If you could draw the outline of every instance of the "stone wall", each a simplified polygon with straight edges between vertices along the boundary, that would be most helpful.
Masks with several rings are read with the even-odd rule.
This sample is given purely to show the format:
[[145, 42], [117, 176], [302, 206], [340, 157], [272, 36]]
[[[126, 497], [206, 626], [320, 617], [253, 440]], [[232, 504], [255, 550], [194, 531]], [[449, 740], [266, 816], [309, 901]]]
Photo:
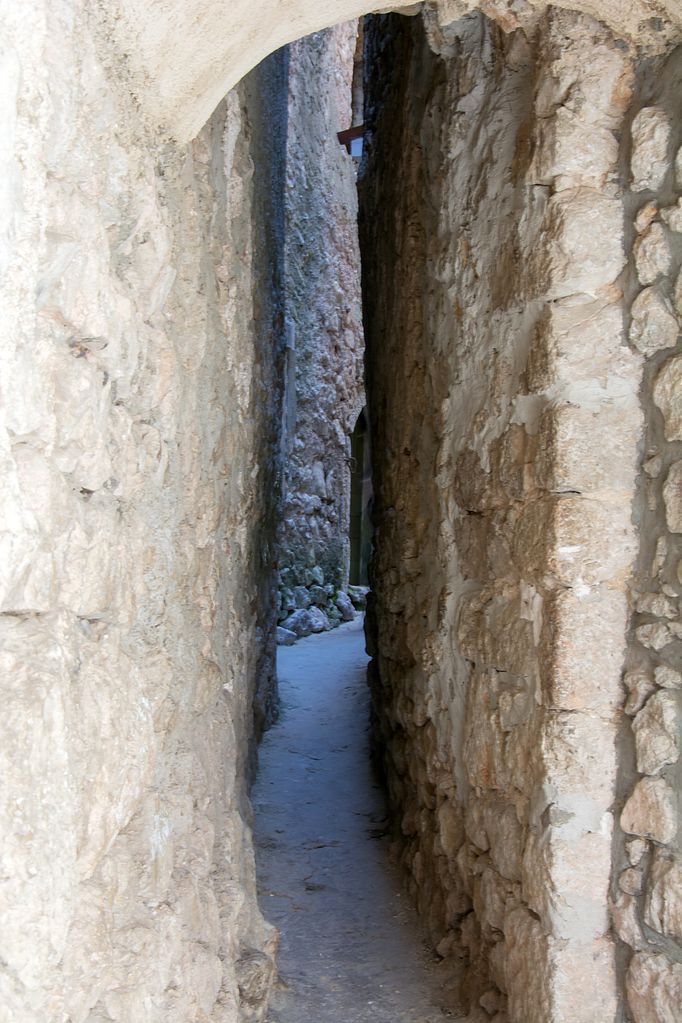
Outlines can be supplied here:
[[9, 1023], [132, 1023], [261, 1019], [275, 939], [257, 910], [246, 791], [252, 737], [267, 716], [272, 693], [276, 463], [282, 311], [285, 56], [275, 57], [228, 97], [193, 143], [184, 147], [143, 129], [121, 65], [76, 0], [1, 5], [0, 316], [2, 320], [0, 606], [2, 701], [1, 735], [0, 1019]]
[[641, 396], [646, 415], [635, 516], [640, 536], [640, 548], [632, 590], [632, 620], [624, 680], [627, 697], [622, 727], [618, 809], [620, 826], [616, 834], [611, 900], [614, 928], [621, 942], [620, 966], [625, 975], [628, 1007], [634, 1023], [659, 1023], [676, 1018], [682, 1004], [682, 869], [679, 826], [682, 777], [679, 742], [682, 705], [682, 627], [680, 620], [682, 504], [682, 449], [680, 323], [682, 315], [682, 127], [678, 100], [682, 83], [682, 53], [679, 49], [668, 59], [643, 62], [624, 140], [629, 165], [624, 168], [630, 191], [626, 199], [628, 247], [631, 255], [625, 278], [625, 294], [629, 304], [629, 342], [645, 359]]
[[[625, 1005], [608, 909], [618, 765], [624, 760], [622, 670], [625, 651], [629, 582], [636, 550], [632, 511], [642, 418], [638, 396], [643, 356], [625, 343], [623, 289], [627, 284], [624, 225], [628, 186], [620, 146], [635, 84], [635, 52], [590, 17], [552, 10], [521, 31], [505, 34], [480, 15], [450, 23], [428, 11], [424, 19], [374, 18], [368, 31], [366, 99], [370, 134], [361, 190], [361, 235], [369, 396], [375, 469], [377, 552], [372, 565], [370, 627], [375, 742], [400, 824], [397, 848], [430, 938], [443, 956], [460, 966], [459, 1008], [478, 1018], [519, 1023], [588, 1023], [615, 1019]], [[657, 1006], [673, 985], [671, 971], [653, 992], [650, 965], [638, 974], [646, 1010], [629, 1005], [636, 1023], [673, 1019]], [[670, 638], [668, 594], [640, 597], [643, 620]], [[651, 241], [639, 243], [640, 262], [661, 260], [657, 226]], [[648, 300], [671, 333], [666, 291]], [[668, 705], [651, 709], [652, 729], [670, 729]], [[653, 868], [672, 881], [669, 853]], [[641, 811], [651, 827], [653, 793]], [[673, 199], [668, 162], [665, 204]], [[666, 733], [664, 760], [674, 759]], [[674, 377], [674, 361], [660, 380]], [[666, 448], [666, 470], [675, 448]]]
[[337, 140], [337, 132], [350, 126], [353, 67], [358, 23], [351, 22], [308, 37], [289, 46], [289, 99], [287, 145], [286, 238], [287, 385], [283, 443], [285, 454], [285, 491], [280, 553], [280, 617], [287, 620], [294, 611], [315, 607], [319, 625], [338, 624], [341, 615], [334, 598], [348, 584], [350, 496], [350, 435], [364, 403], [363, 361], [364, 343], [361, 319], [359, 254], [357, 230], [356, 163]]

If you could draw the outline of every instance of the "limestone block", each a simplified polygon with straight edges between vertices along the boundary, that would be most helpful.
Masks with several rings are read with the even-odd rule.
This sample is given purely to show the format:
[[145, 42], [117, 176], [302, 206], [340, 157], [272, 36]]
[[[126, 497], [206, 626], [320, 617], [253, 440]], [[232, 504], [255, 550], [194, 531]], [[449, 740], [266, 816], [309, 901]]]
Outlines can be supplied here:
[[522, 882], [522, 894], [530, 909], [538, 914], [546, 932], [559, 939], [589, 941], [606, 933], [609, 926], [606, 899], [610, 869], [611, 847], [611, 829], [606, 825], [601, 833], [575, 834], [576, 828], [564, 828], [559, 824], [531, 834], [524, 850]]
[[[617, 993], [614, 944], [610, 937], [601, 937], [589, 942], [572, 941], [565, 944], [555, 939], [551, 943], [552, 958], [555, 964], [554, 997], [556, 1019], [573, 1020], [577, 1023], [592, 1023], [596, 1020], [603, 1021], [615, 1019], [617, 1010]], [[576, 977], [581, 977], [581, 984], [576, 986]]]
[[[505, 976], [509, 999], [509, 1018], [527, 1023], [544, 1023], [551, 1019], [569, 1019], [574, 1023], [594, 1023], [595, 1019], [606, 1020], [614, 1018], [616, 1008], [613, 945], [607, 938], [588, 942], [547, 940], [539, 922], [524, 909], [518, 908], [510, 913], [505, 922]], [[575, 977], [581, 977], [581, 984], [576, 988]]]
[[539, 120], [537, 130], [537, 141], [533, 164], [533, 180], [552, 185], [557, 178], [557, 190], [585, 187], [601, 190], [617, 160], [617, 149], [613, 135], [606, 124], [591, 123], [586, 128], [585, 107], [581, 107], [579, 115], [574, 107], [560, 106], [553, 117], [547, 117]]
[[[547, 610], [553, 636], [554, 669], [551, 674], [550, 706], [562, 710], [586, 710], [615, 706], [620, 700], [620, 675], [622, 659], [622, 648], [627, 612], [625, 593], [599, 588], [581, 595], [577, 588], [559, 592]], [[598, 688], [592, 684], [593, 677], [600, 677], [601, 683]], [[585, 664], [590, 664], [590, 671], [585, 670]]]
[[614, 929], [619, 938], [633, 949], [638, 950], [645, 949], [647, 944], [642, 929], [638, 914], [637, 901], [632, 895], [620, 892], [611, 903], [611, 913]]
[[682, 439], [682, 389], [680, 385], [682, 378], [682, 356], [677, 355], [665, 362], [656, 376], [653, 388], [653, 400], [663, 413], [666, 436], [666, 440], [673, 441]]
[[663, 955], [657, 955], [639, 951], [633, 956], [627, 972], [626, 987], [628, 1002], [635, 1023], [676, 1023], [679, 1018], [679, 1007], [682, 1002], [682, 964], [672, 963]]
[[276, 632], [276, 637], [277, 645], [291, 646], [295, 643], [298, 637], [295, 633], [278, 625]]
[[0, 814], [0, 826], [3, 836], [3, 921], [2, 944], [4, 960], [15, 975], [22, 994], [2, 1008], [13, 1018], [20, 1018], [26, 1007], [26, 987], [38, 989], [46, 976], [53, 980], [54, 961], [65, 953], [73, 903], [78, 894], [75, 867], [80, 806], [78, 793], [71, 782], [67, 740], [71, 724], [70, 638], [63, 633], [59, 642], [54, 619], [5, 617], [0, 622], [0, 668], [3, 680], [3, 721], [7, 727], [0, 749], [0, 770], [4, 780]]
[[653, 680], [648, 672], [640, 669], [625, 673], [623, 681], [628, 691], [628, 697], [624, 709], [625, 713], [632, 716], [636, 714], [644, 704], [647, 699], [655, 689], [655, 685]]
[[682, 269], [677, 276], [674, 288], [673, 297], [673, 303], [678, 316], [682, 316]]
[[662, 650], [673, 640], [673, 636], [669, 628], [661, 622], [639, 626], [635, 630], [635, 634], [638, 640], [643, 646], [656, 651]]
[[546, 248], [539, 261], [540, 277], [546, 281], [546, 297], [556, 299], [575, 294], [598, 296], [619, 274], [625, 262], [622, 239], [622, 216], [620, 202], [592, 189], [577, 188], [560, 192], [550, 199], [542, 233]]
[[467, 702], [467, 718], [465, 726], [464, 755], [468, 777], [471, 784], [484, 789], [504, 788], [509, 769], [505, 761], [505, 741], [498, 714], [493, 710], [495, 694], [495, 674], [478, 671], [473, 674], [470, 685], [471, 689]]
[[297, 609], [305, 609], [309, 608], [312, 602], [308, 588], [299, 585], [293, 588], [293, 594], [295, 605]]
[[638, 278], [642, 285], [652, 285], [659, 277], [669, 275], [671, 268], [671, 254], [665, 230], [661, 224], [653, 223], [634, 243], [633, 251]]
[[677, 205], [661, 210], [661, 217], [671, 230], [677, 233], [682, 232], [682, 199], [678, 199]]
[[546, 718], [542, 740], [542, 753], [547, 785], [552, 787], [553, 801], [559, 810], [566, 810], [574, 814], [578, 820], [591, 830], [603, 829], [605, 825], [604, 815], [612, 803], [616, 769], [615, 736], [611, 721], [583, 712], [553, 712]]
[[672, 464], [668, 472], [663, 488], [663, 495], [665, 507], [667, 525], [672, 533], [682, 533], [682, 461], [677, 461]]
[[520, 906], [510, 912], [504, 923], [504, 967], [505, 989], [508, 995], [511, 1018], [534, 1023], [540, 1023], [552, 1018], [553, 1012], [551, 991], [554, 983], [548, 953], [547, 940], [540, 921]]
[[484, 812], [484, 818], [488, 821], [487, 830], [490, 840], [490, 855], [492, 863], [502, 876], [510, 880], [520, 880], [523, 848], [523, 830], [516, 811], [513, 807], [507, 806], [500, 810], [495, 811], [492, 806]]
[[544, 390], [556, 385], [565, 386], [566, 380], [592, 382], [597, 377], [611, 373], [620, 356], [622, 348], [622, 311], [619, 305], [609, 303], [603, 299], [578, 301], [573, 297], [552, 303], [536, 325], [529, 358], [529, 386], [534, 390]]
[[314, 585], [308, 589], [311, 602], [316, 606], [323, 608], [327, 608], [329, 604], [329, 594], [324, 586]]
[[642, 614], [647, 614], [663, 618], [673, 619], [677, 617], [678, 612], [677, 603], [669, 597], [661, 593], [644, 593], [639, 596], [636, 602], [635, 607], [636, 612]]
[[312, 607], [308, 609], [300, 609], [296, 611], [283, 620], [281, 627], [286, 630], [292, 632], [299, 637], [305, 637], [314, 633], [319, 633], [327, 630], [329, 625], [328, 620], [324, 612], [320, 608]]
[[620, 820], [621, 826], [626, 833], [633, 834], [664, 844], [672, 842], [677, 832], [678, 822], [675, 793], [665, 779], [658, 777], [645, 777], [638, 782], [623, 809]]
[[339, 592], [336, 597], [336, 605], [340, 612], [343, 621], [352, 621], [355, 617], [355, 610], [352, 602], [349, 596], [343, 592]]
[[672, 852], [657, 849], [648, 879], [644, 913], [644, 919], [649, 926], [660, 933], [678, 940], [682, 940], [682, 865]]
[[675, 695], [671, 692], [657, 691], [647, 701], [642, 710], [638, 713], [633, 722], [637, 755], [637, 768], [640, 773], [648, 775], [656, 775], [666, 766], [679, 760], [679, 738], [680, 716]]
[[533, 624], [524, 614], [520, 592], [513, 587], [508, 594], [498, 595], [486, 590], [465, 597], [461, 600], [458, 627], [459, 642], [463, 653], [480, 666], [495, 665], [499, 670], [508, 671], [515, 675], [526, 675], [535, 655], [535, 648]]
[[438, 807], [437, 816], [440, 841], [446, 856], [454, 860], [462, 843], [463, 835], [463, 826], [461, 810], [449, 799], [445, 799]]
[[679, 330], [679, 325], [670, 303], [660, 289], [656, 287], [644, 288], [634, 301], [631, 312], [632, 320], [629, 337], [632, 344], [646, 356], [667, 348], [675, 346]]
[[639, 209], [635, 218], [635, 228], [638, 234], [645, 232], [656, 217], [658, 212], [658, 208], [656, 202], [649, 202]]
[[662, 187], [668, 168], [668, 149], [671, 131], [669, 120], [664, 110], [656, 107], [645, 107], [639, 111], [633, 120], [631, 128], [632, 145], [631, 166], [633, 191], [656, 190]]
[[641, 893], [643, 880], [642, 870], [631, 867], [623, 870], [619, 876], [618, 883], [620, 890], [630, 895], [637, 895]]
[[675, 166], [675, 179], [678, 188], [682, 189], [682, 147], [681, 145], [676, 154], [674, 168]]
[[640, 863], [648, 848], [648, 843], [642, 839], [633, 839], [625, 843], [629, 861], [634, 867]]
[[[641, 428], [640, 415], [635, 398], [638, 373], [637, 358], [630, 368], [622, 361], [619, 385], [622, 400], [625, 396], [628, 376], [632, 373], [632, 399], [596, 406], [591, 399], [585, 407], [578, 405], [578, 392], [565, 403], [550, 405], [541, 418], [538, 432], [539, 448], [535, 466], [536, 479], [539, 486], [554, 492], [577, 492], [584, 494], [605, 489], [631, 488], [634, 471], [634, 453]], [[598, 435], [602, 443], [594, 443]]]
[[502, 932], [504, 928], [505, 915], [507, 908], [515, 904], [518, 900], [514, 895], [514, 886], [504, 879], [495, 871], [486, 867], [475, 881], [473, 902], [476, 915], [482, 927]]
[[682, 688], [682, 675], [677, 671], [667, 666], [657, 666], [654, 671], [654, 677], [656, 685], [666, 689], [677, 689]]
[[608, 581], [624, 580], [630, 569], [635, 549], [628, 504], [622, 501], [612, 503], [570, 496], [565, 496], [553, 503], [552, 524], [555, 541], [549, 559], [548, 567], [561, 583], [582, 588]]

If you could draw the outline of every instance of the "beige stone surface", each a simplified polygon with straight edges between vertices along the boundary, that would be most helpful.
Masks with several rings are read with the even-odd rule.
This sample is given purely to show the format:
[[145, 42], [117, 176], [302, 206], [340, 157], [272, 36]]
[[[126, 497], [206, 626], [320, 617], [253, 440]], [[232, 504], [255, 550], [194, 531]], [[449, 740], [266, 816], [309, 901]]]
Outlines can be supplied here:
[[628, 672], [624, 676], [624, 684], [628, 691], [628, 697], [624, 707], [625, 713], [632, 716], [636, 714], [642, 707], [649, 696], [654, 692], [655, 688], [654, 680], [649, 672], [645, 670], [637, 670]]
[[663, 777], [646, 777], [637, 782], [633, 792], [623, 808], [620, 820], [621, 826], [626, 833], [652, 839], [663, 844], [667, 844], [673, 841], [676, 835], [678, 826], [678, 817], [675, 792]]
[[682, 315], [682, 269], [678, 274], [675, 282], [673, 298], [675, 308], [678, 315]]
[[676, 205], [662, 209], [661, 214], [662, 218], [671, 230], [678, 233], [682, 231], [682, 199], [679, 199]]
[[634, 866], [638, 865], [647, 851], [648, 843], [641, 839], [633, 839], [625, 843], [629, 862]]
[[663, 487], [663, 497], [665, 506], [666, 520], [668, 528], [672, 533], [682, 533], [682, 461], [676, 461], [670, 466]]
[[642, 952], [635, 955], [630, 964], [627, 975], [627, 994], [629, 1004], [635, 1023], [676, 1023], [679, 1016], [679, 1007], [682, 1001], [682, 965], [670, 963], [664, 955], [658, 955]]
[[664, 418], [665, 436], [668, 441], [678, 440], [682, 438], [682, 403], [680, 383], [682, 376], [682, 357], [676, 356], [664, 363], [656, 378], [653, 391], [653, 397], [655, 402], [661, 410]]
[[653, 929], [678, 941], [682, 940], [682, 865], [675, 855], [662, 850], [657, 850], [649, 875], [644, 914], [645, 921]]
[[668, 240], [664, 227], [658, 223], [654, 223], [635, 241], [634, 250], [635, 264], [639, 281], [643, 285], [651, 285], [661, 277], [671, 273], [671, 254]]
[[665, 110], [654, 107], [644, 107], [635, 115], [631, 127], [632, 144], [631, 167], [633, 191], [656, 190], [662, 186], [669, 168], [669, 148], [671, 137], [671, 125]]
[[632, 321], [630, 331], [630, 341], [643, 355], [650, 355], [657, 351], [675, 346], [679, 331], [679, 323], [668, 300], [660, 290], [652, 287], [643, 290], [637, 297], [631, 309]]
[[637, 900], [632, 895], [620, 892], [611, 905], [611, 915], [615, 932], [620, 940], [634, 950], [641, 950], [646, 948], [646, 940], [643, 933], [637, 906]]
[[677, 671], [667, 666], [657, 666], [654, 672], [655, 681], [657, 685], [667, 689], [677, 689], [682, 688], [682, 675]]
[[[245, 93], [233, 94], [190, 147], [173, 148], [145, 135], [126, 82], [117, 75], [82, 3], [2, 4], [1, 193], [12, 215], [0, 220], [0, 346], [3, 368], [1, 405], [0, 670], [2, 690], [0, 833], [0, 1018], [9, 1023], [100, 1020], [181, 1022], [240, 1019], [237, 963], [246, 948], [259, 948], [270, 963], [275, 940], [257, 908], [245, 777], [257, 708], [268, 700], [269, 641], [259, 627], [267, 624], [272, 566], [253, 571], [273, 533], [266, 496], [275, 474], [271, 419], [277, 410], [273, 352], [254, 323], [253, 288], [264, 261], [249, 239], [258, 193], [249, 169], [258, 147], [257, 112], [247, 114]], [[275, 297], [263, 291], [263, 316]]]
[[647, 701], [643, 709], [638, 713], [633, 722], [637, 755], [637, 766], [640, 773], [648, 775], [656, 775], [667, 765], [675, 763], [679, 759], [680, 717], [675, 694], [668, 691], [660, 691], [653, 694]]

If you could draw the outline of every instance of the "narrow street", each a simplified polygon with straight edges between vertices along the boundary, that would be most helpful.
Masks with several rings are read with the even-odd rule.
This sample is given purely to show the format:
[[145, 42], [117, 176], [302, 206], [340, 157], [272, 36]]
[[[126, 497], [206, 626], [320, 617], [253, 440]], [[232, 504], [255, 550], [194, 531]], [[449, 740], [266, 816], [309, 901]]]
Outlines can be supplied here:
[[259, 775], [253, 794], [261, 907], [266, 916], [281, 931], [280, 982], [272, 1000], [270, 1023], [436, 1023], [446, 1018], [438, 1007], [438, 971], [419, 939], [414, 917], [389, 861], [382, 794], [372, 776], [368, 753], [366, 663], [361, 619], [332, 632], [310, 637], [289, 648], [280, 648], [278, 658], [282, 707], [279, 721], [266, 736], [261, 749]]

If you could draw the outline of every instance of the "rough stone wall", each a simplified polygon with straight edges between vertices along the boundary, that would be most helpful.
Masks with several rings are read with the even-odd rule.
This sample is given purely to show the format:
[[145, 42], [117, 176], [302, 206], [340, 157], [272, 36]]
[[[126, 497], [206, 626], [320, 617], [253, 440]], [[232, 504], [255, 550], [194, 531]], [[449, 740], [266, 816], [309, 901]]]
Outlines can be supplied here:
[[399, 852], [428, 931], [440, 953], [461, 965], [460, 1007], [477, 1018], [518, 1023], [602, 1023], [620, 1013], [608, 900], [627, 611], [627, 584], [636, 551], [631, 508], [642, 419], [638, 399], [642, 357], [626, 346], [621, 272], [624, 266], [624, 180], [618, 146], [634, 83], [632, 50], [590, 17], [552, 10], [531, 31], [506, 34], [478, 14], [447, 25], [440, 19], [374, 18], [369, 29], [367, 98], [370, 139], [361, 187], [361, 237], [377, 530], [370, 626], [375, 737], [400, 825]]
[[285, 57], [275, 58], [227, 98], [191, 146], [143, 133], [122, 67], [111, 58], [110, 41], [93, 31], [85, 5], [71, 0], [0, 6], [0, 196], [1, 442], [3, 485], [0, 495], [0, 652], [3, 714], [0, 723], [0, 1019], [9, 1023], [160, 1023], [261, 1018], [274, 937], [257, 911], [246, 790], [254, 717], [265, 718], [272, 685], [276, 449], [283, 234]]
[[316, 602], [310, 588], [328, 586], [319, 609], [333, 611], [332, 593], [348, 583], [350, 491], [350, 435], [364, 403], [363, 359], [364, 343], [361, 319], [359, 254], [357, 230], [356, 163], [337, 140], [337, 132], [351, 125], [351, 90], [357, 25], [355, 21], [305, 38], [289, 47], [289, 114], [287, 144], [286, 239], [286, 305], [289, 367], [285, 419], [285, 493], [280, 560], [282, 616]]
[[624, 681], [627, 697], [622, 729], [618, 808], [620, 827], [616, 835], [612, 900], [613, 926], [622, 944], [619, 964], [626, 973], [627, 1008], [634, 1023], [661, 1023], [678, 1017], [682, 1003], [682, 870], [679, 821], [682, 778], [680, 759], [680, 726], [682, 706], [682, 625], [680, 621], [682, 504], [682, 415], [682, 356], [679, 348], [682, 305], [682, 124], [678, 100], [682, 89], [682, 50], [665, 60], [643, 61], [625, 135], [627, 238], [631, 255], [625, 280], [625, 293], [629, 303], [629, 342], [645, 359], [641, 400], [646, 413], [646, 430], [640, 450], [641, 472], [634, 512], [641, 540], [631, 600], [633, 612]]

